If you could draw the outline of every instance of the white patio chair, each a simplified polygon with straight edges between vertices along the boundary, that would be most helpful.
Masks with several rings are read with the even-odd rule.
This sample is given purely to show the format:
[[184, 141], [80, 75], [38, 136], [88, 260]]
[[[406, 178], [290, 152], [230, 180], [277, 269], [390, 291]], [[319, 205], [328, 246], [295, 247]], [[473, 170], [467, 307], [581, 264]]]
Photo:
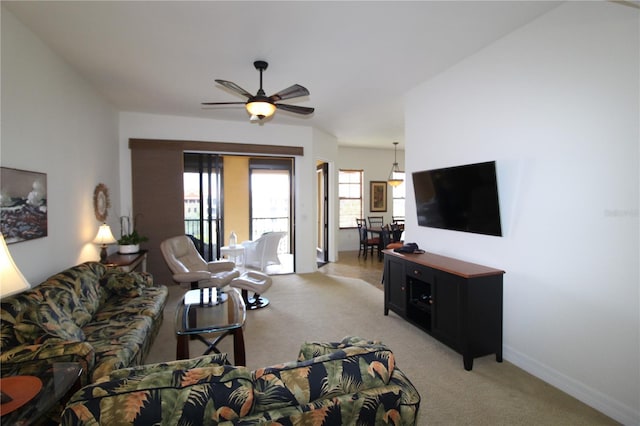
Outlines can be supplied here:
[[286, 236], [287, 232], [269, 232], [264, 234], [256, 240], [252, 241], [246, 241], [241, 244], [245, 247], [244, 260], [244, 266], [247, 267], [256, 268], [263, 272], [270, 265], [279, 265], [280, 263], [277, 251], [280, 240]]

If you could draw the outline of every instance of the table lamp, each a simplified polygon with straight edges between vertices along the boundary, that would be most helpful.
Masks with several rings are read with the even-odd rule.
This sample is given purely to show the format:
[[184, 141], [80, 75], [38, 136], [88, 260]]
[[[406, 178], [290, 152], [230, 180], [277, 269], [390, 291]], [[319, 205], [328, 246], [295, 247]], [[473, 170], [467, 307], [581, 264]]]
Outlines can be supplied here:
[[101, 245], [100, 258], [100, 262], [104, 264], [107, 258], [107, 245], [116, 243], [117, 242], [113, 235], [109, 226], [104, 222], [99, 228], [98, 232], [93, 242], [93, 243]]
[[[23, 291], [31, 287], [15, 264], [10, 254], [3, 235], [0, 232], [0, 299]], [[1, 403], [4, 404], [12, 401], [14, 399], [2, 390], [7, 388], [7, 386], [3, 386], [3, 380], [0, 378], [0, 395]]]

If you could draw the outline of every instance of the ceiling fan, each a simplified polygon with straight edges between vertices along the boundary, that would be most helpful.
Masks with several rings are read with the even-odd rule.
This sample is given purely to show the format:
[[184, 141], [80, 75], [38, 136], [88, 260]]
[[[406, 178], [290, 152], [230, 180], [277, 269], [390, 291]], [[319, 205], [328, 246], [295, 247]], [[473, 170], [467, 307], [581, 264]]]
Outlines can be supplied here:
[[219, 84], [239, 94], [248, 98], [246, 102], [203, 102], [202, 105], [225, 105], [244, 104], [246, 109], [251, 116], [251, 121], [260, 120], [272, 116], [277, 108], [294, 113], [306, 115], [310, 114], [314, 112], [314, 108], [280, 103], [275, 103], [278, 101], [309, 95], [309, 91], [304, 87], [298, 84], [293, 85], [270, 96], [266, 96], [262, 86], [262, 72], [268, 68], [268, 62], [259, 60], [254, 62], [254, 66], [260, 73], [260, 87], [256, 95], [253, 95], [233, 82], [219, 79], [214, 80]]

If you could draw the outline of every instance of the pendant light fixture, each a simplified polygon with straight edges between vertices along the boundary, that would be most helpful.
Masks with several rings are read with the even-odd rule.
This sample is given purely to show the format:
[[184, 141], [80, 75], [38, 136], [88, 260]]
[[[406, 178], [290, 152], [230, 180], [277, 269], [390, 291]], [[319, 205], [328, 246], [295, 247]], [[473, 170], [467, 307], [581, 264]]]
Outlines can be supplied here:
[[397, 161], [397, 148], [398, 142], [393, 142], [394, 146], [394, 162], [391, 169], [387, 182], [390, 186], [394, 187], [398, 186], [404, 182], [404, 180], [398, 177], [394, 176], [394, 173], [403, 173], [399, 168]]

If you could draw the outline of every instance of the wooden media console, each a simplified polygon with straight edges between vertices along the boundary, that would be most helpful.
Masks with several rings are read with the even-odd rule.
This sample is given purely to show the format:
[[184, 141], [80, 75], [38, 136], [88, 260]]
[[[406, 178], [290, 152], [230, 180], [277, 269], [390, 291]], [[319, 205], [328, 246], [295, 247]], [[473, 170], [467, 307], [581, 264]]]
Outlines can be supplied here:
[[502, 362], [502, 329], [503, 279], [504, 271], [431, 253], [413, 254], [398, 253], [391, 250], [384, 250], [384, 314], [388, 315], [389, 309], [461, 354], [465, 370], [472, 370], [474, 358], [495, 353], [497, 362]]

